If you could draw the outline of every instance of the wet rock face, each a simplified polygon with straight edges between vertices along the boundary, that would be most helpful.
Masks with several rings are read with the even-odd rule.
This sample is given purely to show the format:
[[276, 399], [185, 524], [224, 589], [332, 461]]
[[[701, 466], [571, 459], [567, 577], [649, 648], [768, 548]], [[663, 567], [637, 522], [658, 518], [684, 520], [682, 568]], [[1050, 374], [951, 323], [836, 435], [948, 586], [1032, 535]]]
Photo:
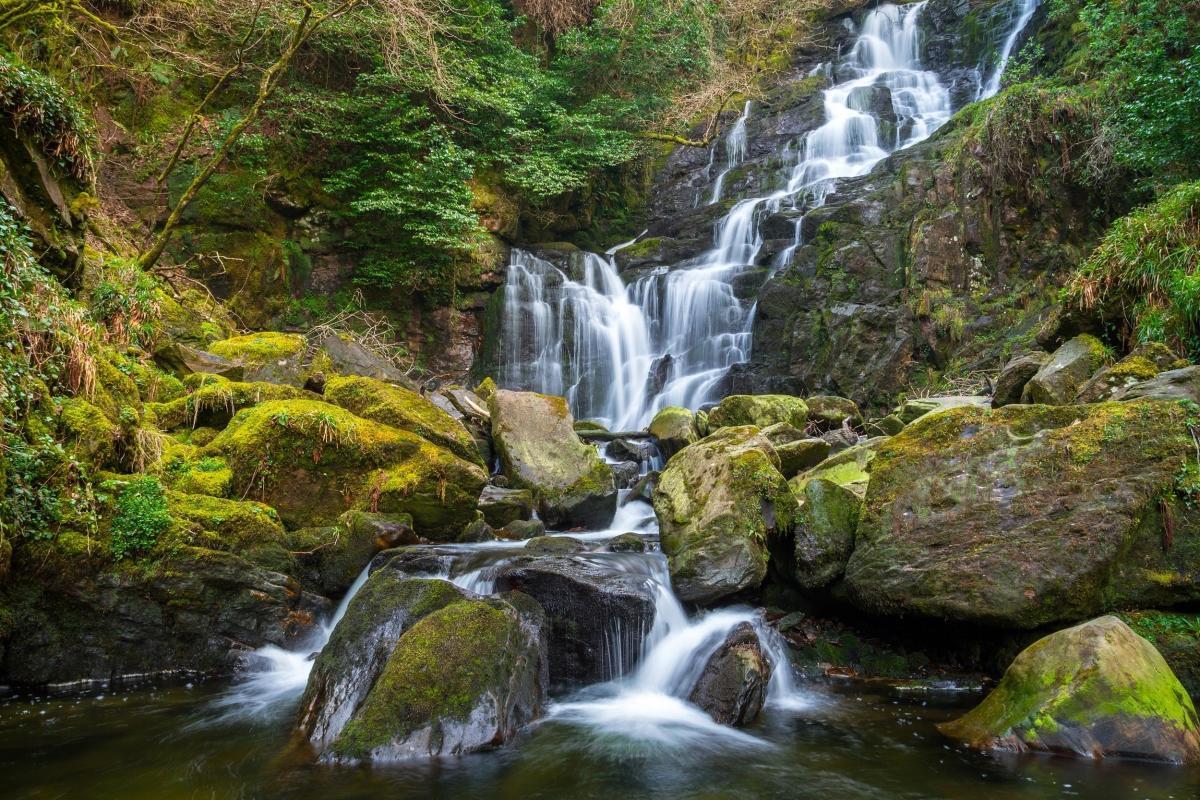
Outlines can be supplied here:
[[683, 601], [707, 604], [742, 590], [759, 586], [766, 575], [768, 538], [791, 530], [797, 511], [796, 500], [779, 470], [779, 459], [769, 441], [753, 426], [725, 428], [673, 455], [654, 488], [652, 501], [659, 524], [663, 552], [667, 555], [673, 587]]
[[962, 407], [927, 415], [881, 445], [871, 466], [869, 489], [844, 580], [851, 601], [875, 614], [916, 616], [1021, 629], [1088, 617], [1111, 608], [1163, 608], [1200, 599], [1200, 517], [1181, 500], [1175, 487], [1178, 470], [1195, 453], [1184, 410], [1175, 402], [1139, 401], [1063, 407], [1009, 406], [996, 410]]
[[494, 527], [501, 528], [513, 521], [530, 519], [533, 512], [533, 495], [528, 489], [507, 489], [489, 485], [482, 490], [478, 506], [488, 524]]
[[1050, 358], [1049, 354], [1037, 350], [1010, 360], [1003, 368], [997, 378], [993, 390], [992, 406], [997, 407], [1019, 403], [1026, 384], [1037, 374]]
[[617, 492], [611, 469], [603, 462], [594, 448], [582, 442], [573, 428], [573, 420], [564, 399], [528, 392], [497, 390], [489, 401], [493, 438], [505, 474], [517, 487], [529, 489], [533, 492], [540, 516], [551, 527], [568, 527], [581, 526], [596, 529], [605, 527], [616, 512]]
[[408, 578], [390, 568], [375, 572], [347, 609], [347, 614], [316, 661], [301, 704], [299, 727], [324, 760], [390, 762], [462, 754], [503, 744], [541, 713], [547, 680], [542, 611], [529, 598], [518, 595], [496, 598], [473, 598], [445, 581]]
[[719, 724], [742, 727], [754, 722], [764, 703], [771, 674], [771, 665], [762, 652], [756, 632], [750, 623], [744, 621], [733, 629], [719, 648], [710, 657], [689, 697], [690, 701], [705, 711]]
[[1107, 356], [1105, 348], [1099, 340], [1089, 334], [1081, 334], [1058, 348], [1025, 386], [1022, 392], [1022, 402], [1050, 405], [1065, 405], [1073, 402], [1080, 389], [1105, 363]]
[[496, 586], [502, 590], [515, 590], [534, 598], [545, 610], [549, 626], [548, 643], [550, 680], [556, 684], [587, 684], [616, 678], [633, 668], [640, 653], [641, 642], [654, 623], [655, 600], [642, 575], [614, 573], [590, 562], [584, 557], [554, 557], [522, 560], [501, 569]]
[[1200, 723], [1190, 698], [1157, 650], [1116, 617], [1106, 616], [1057, 632], [1038, 641], [1018, 655], [995, 690], [982, 703], [960, 719], [938, 726], [942, 733], [982, 750], [1038, 750], [1089, 758], [1125, 757], [1193, 764], [1200, 761]]

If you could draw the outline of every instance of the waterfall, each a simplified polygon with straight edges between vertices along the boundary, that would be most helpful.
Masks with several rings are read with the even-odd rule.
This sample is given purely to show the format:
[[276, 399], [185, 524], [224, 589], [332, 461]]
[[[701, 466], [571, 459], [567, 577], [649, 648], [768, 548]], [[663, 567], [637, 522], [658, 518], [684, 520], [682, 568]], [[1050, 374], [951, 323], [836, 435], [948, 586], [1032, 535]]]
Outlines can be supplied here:
[[987, 81], [981, 84], [976, 100], [988, 99], [998, 93], [1003, 75], [1018, 41], [1040, 4], [1040, 0], [1014, 0], [1013, 6], [1019, 1], [1019, 12], [1014, 23], [1011, 18], [1012, 10], [1010, 5], [1009, 31], [999, 51], [997, 64]]
[[[921, 64], [921, 28], [925, 2], [900, 7], [886, 3], [866, 13], [852, 45], [833, 62], [819, 65], [809, 73], [836, 76], [837, 83], [823, 91], [823, 124], [783, 148], [780, 157], [786, 167], [777, 178], [777, 188], [764, 196], [738, 199], [714, 225], [712, 249], [696, 257], [640, 276], [623, 286], [612, 255], [585, 255], [578, 278], [524, 251], [514, 250], [506, 284], [499, 384], [567, 396], [577, 417], [597, 419], [613, 429], [643, 428], [657, 410], [672, 404], [693, 408], [720, 399], [729, 368], [750, 358], [755, 304], [736, 290], [740, 278], [769, 265], [759, 263], [763, 242], [760, 226], [766, 216], [783, 212], [794, 214], [792, 242], [770, 262], [770, 271], [786, 267], [802, 242], [804, 214], [823, 205], [842, 179], [865, 175], [891, 153], [923, 141], [948, 120], [953, 110], [948, 88]], [[714, 182], [710, 203], [722, 200], [726, 175], [747, 158], [747, 129], [754, 113], [749, 101], [724, 139], [725, 166]], [[987, 84], [996, 83], [1039, 0], [1014, 0], [1023, 4], [1019, 15], [1010, 21], [998, 68]], [[712, 148], [706, 174], [711, 171], [717, 148]], [[848, 18], [843, 21], [852, 33], [856, 28]]]

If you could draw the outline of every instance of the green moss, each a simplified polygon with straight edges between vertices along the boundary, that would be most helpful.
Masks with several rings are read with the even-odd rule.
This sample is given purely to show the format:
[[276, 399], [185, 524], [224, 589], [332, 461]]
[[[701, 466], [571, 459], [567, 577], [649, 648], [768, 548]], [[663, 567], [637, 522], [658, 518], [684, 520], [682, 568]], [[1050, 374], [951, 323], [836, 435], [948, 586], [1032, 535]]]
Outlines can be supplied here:
[[367, 377], [340, 377], [327, 380], [324, 394], [327, 401], [343, 407], [362, 417], [413, 433], [452, 452], [461, 458], [483, 466], [475, 441], [459, 422], [416, 392]]
[[519, 634], [519, 624], [512, 616], [482, 600], [461, 600], [431, 612], [402, 635], [373, 689], [333, 745], [333, 752], [344, 758], [368, 758], [372, 751], [441, 720], [465, 721], [487, 691], [508, 684], [513, 656], [508, 649]]
[[59, 420], [63, 438], [67, 442], [76, 458], [99, 467], [108, 466], [115, 454], [115, 448], [122, 435], [121, 427], [113, 423], [94, 405], [86, 400], [77, 397], [63, 400], [60, 405]]
[[730, 426], [754, 425], [760, 428], [782, 422], [788, 423], [799, 429], [804, 429], [808, 416], [807, 404], [801, 398], [784, 395], [730, 395], [723, 399], [720, 404], [709, 412], [708, 418], [709, 430]]
[[263, 402], [283, 400], [304, 399], [317, 400], [318, 396], [313, 393], [287, 385], [263, 382], [234, 382], [223, 379], [215, 380], [200, 381], [200, 386], [188, 394], [166, 403], [149, 403], [146, 408], [158, 426], [164, 430], [171, 430], [202, 425], [223, 427], [237, 411]]
[[306, 348], [305, 340], [301, 335], [275, 332], [259, 332], [214, 342], [208, 347], [209, 351], [221, 357], [254, 366], [260, 366], [269, 362], [287, 359], [302, 353]]

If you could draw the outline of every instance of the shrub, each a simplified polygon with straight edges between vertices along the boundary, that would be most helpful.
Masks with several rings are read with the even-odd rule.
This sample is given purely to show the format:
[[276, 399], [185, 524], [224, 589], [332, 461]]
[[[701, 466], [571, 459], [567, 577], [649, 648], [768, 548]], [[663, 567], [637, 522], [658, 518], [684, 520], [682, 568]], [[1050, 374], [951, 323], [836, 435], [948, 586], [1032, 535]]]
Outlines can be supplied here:
[[136, 477], [127, 482], [116, 500], [116, 511], [111, 528], [111, 550], [116, 560], [147, 552], [157, 544], [159, 536], [167, 531], [171, 523], [166, 496], [157, 477], [145, 475]]

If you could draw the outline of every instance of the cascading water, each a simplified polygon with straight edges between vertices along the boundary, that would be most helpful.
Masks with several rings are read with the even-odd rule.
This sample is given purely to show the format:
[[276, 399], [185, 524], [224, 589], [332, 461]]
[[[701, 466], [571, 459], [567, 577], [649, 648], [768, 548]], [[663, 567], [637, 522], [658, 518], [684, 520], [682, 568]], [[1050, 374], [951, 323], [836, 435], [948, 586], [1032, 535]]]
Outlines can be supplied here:
[[[935, 73], [923, 69], [920, 60], [920, 25], [925, 3], [903, 7], [883, 5], [867, 13], [853, 47], [827, 72], [841, 79], [824, 93], [825, 122], [781, 155], [792, 162], [780, 188], [764, 196], [738, 200], [714, 226], [714, 247], [697, 258], [622, 285], [612, 257], [585, 256], [583, 281], [572, 280], [557, 268], [520, 250], [514, 252], [505, 292], [501, 385], [567, 395], [577, 416], [596, 418], [617, 429], [641, 427], [663, 406], [678, 405], [694, 408], [718, 398], [728, 368], [749, 358], [754, 306], [736, 292], [737, 278], [756, 268], [763, 242], [759, 223], [768, 212], [796, 211], [794, 243], [774, 263], [783, 267], [799, 245], [803, 212], [822, 205], [841, 179], [865, 174], [890, 153], [929, 137], [952, 114], [950, 95]], [[723, 141], [727, 164], [714, 183], [712, 203], [721, 199], [726, 174], [746, 158], [749, 101]]]
[[[982, 81], [976, 100], [988, 99], [998, 93], [1003, 75], [1021, 35], [1029, 24], [1040, 4], [1040, 0], [1014, 0], [1014, 5], [1009, 7], [1009, 31], [997, 55], [997, 62], [986, 82]], [[1015, 21], [1011, 16], [1015, 7]]]

